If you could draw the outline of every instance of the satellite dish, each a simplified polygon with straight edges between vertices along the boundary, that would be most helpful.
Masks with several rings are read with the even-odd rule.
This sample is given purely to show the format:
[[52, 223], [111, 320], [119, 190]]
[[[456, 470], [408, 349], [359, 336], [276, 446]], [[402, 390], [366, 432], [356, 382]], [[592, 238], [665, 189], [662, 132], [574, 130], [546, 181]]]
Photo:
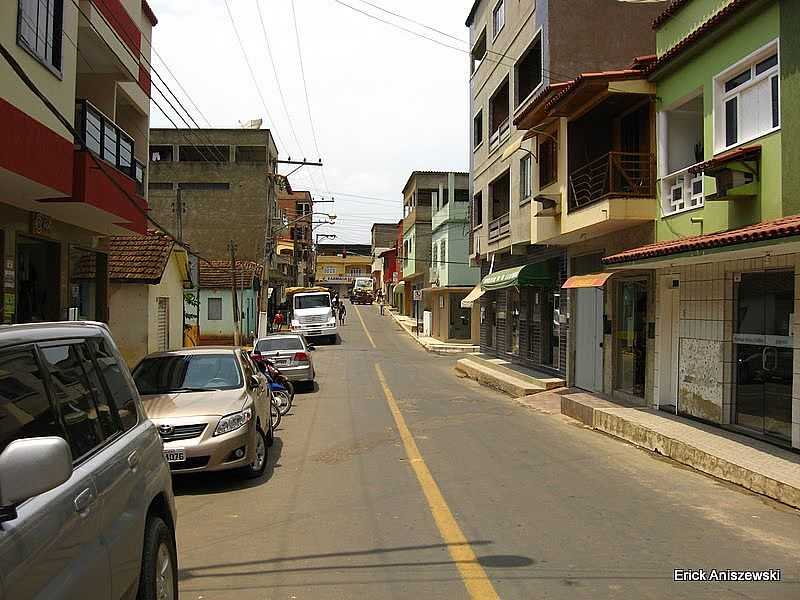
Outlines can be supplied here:
[[252, 119], [254, 120], [242, 121], [238, 121], [240, 128], [245, 129], [260, 129], [263, 123], [263, 119]]

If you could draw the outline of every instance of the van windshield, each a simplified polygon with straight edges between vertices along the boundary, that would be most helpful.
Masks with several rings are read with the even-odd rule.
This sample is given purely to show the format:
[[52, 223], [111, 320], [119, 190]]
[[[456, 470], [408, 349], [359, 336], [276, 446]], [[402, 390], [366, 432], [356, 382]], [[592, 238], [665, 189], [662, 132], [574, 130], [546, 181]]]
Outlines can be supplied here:
[[319, 294], [321, 295], [296, 296], [294, 302], [294, 309], [298, 309], [325, 308], [330, 306], [330, 298], [328, 294]]

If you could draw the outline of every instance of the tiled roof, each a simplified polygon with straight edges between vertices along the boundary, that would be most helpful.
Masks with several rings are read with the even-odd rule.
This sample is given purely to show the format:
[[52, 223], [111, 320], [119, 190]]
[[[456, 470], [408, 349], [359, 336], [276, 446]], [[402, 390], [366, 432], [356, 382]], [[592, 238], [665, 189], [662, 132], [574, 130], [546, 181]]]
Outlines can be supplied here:
[[761, 145], [755, 145], [737, 148], [720, 154], [709, 160], [691, 167], [690, 171], [694, 173], [708, 172], [712, 171], [729, 162], [752, 159], [761, 155]]
[[640, 78], [645, 75], [645, 71], [633, 68], [620, 70], [585, 73], [580, 74], [546, 102], [544, 109], [549, 110], [556, 106], [559, 102], [579, 87], [585, 82], [595, 80], [600, 80], [615, 81]]
[[800, 235], [800, 214], [764, 222], [729, 231], [700, 235], [651, 244], [629, 250], [603, 258], [603, 262], [608, 265], [626, 263], [640, 260], [657, 258], [682, 253], [776, 239], [792, 236]]
[[663, 12], [655, 18], [652, 24], [653, 29], [658, 29], [673, 16], [691, 0], [672, 0]]
[[736, 13], [754, 3], [757, 0], [733, 0], [664, 53], [647, 68], [648, 73], [652, 73], [673, 60], [700, 40], [706, 35], [713, 31]]
[[514, 120], [514, 125], [518, 127], [521, 125], [522, 121], [532, 116], [543, 106], [545, 101], [561, 90], [571, 84], [572, 80], [563, 82], [553, 83], [545, 86], [530, 102]]
[[[229, 289], [232, 285], [231, 260], [217, 260], [205, 261], [201, 260], [199, 268], [200, 288], [221, 289]], [[261, 278], [263, 271], [263, 265], [252, 261], [236, 261], [235, 269], [237, 277], [236, 282], [238, 288], [251, 288], [254, 279]]]
[[149, 5], [146, 0], [142, 0], [142, 10], [144, 14], [150, 22], [153, 27], [157, 25], [158, 21], [154, 13]]
[[150, 231], [144, 236], [114, 236], [109, 238], [109, 279], [114, 282], [127, 283], [159, 283], [174, 246], [174, 241], [161, 232]]

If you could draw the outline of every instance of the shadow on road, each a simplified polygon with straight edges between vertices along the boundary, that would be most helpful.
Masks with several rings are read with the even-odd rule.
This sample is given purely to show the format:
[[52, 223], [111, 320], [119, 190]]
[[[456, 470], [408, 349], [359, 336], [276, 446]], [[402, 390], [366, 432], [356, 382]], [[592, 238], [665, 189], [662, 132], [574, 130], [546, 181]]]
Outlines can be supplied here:
[[[493, 541], [482, 541], [478, 541], [450, 544], [437, 544], [383, 548], [281, 557], [261, 560], [223, 563], [179, 570], [179, 579], [184, 580], [215, 577], [237, 577], [245, 575], [295, 572], [334, 571], [399, 567], [416, 567], [454, 565], [464, 561], [447, 560], [437, 561], [415, 561], [388, 563], [342, 564], [319, 566], [308, 566], [293, 568], [286, 565], [280, 566], [276, 563], [334, 558], [344, 558], [358, 556], [374, 556], [400, 552], [409, 552], [467, 545], [473, 547], [491, 545]], [[528, 557], [512, 555], [491, 555], [477, 558], [477, 563], [487, 567], [504, 568], [516, 568], [534, 565], [536, 561]], [[268, 565], [275, 565], [275, 569], [263, 569]]]
[[237, 470], [191, 474], [177, 474], [173, 476], [173, 488], [175, 496], [224, 493], [235, 490], [246, 489], [259, 486], [268, 482], [274, 474], [274, 470], [280, 467], [279, 461], [282, 451], [283, 443], [280, 437], [275, 437], [273, 445], [268, 449], [267, 466], [262, 476], [255, 479], [245, 479]]

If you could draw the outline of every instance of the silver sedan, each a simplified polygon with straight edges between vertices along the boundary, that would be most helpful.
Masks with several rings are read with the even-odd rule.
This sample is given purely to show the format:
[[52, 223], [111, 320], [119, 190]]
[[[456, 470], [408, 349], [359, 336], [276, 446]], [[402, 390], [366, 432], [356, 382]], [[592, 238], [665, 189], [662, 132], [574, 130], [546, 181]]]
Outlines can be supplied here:
[[257, 340], [254, 345], [252, 357], [257, 363], [265, 358], [269, 359], [291, 382], [313, 382], [315, 378], [315, 370], [313, 362], [312, 353], [314, 346], [308, 343], [303, 335], [290, 333], [278, 333]]

